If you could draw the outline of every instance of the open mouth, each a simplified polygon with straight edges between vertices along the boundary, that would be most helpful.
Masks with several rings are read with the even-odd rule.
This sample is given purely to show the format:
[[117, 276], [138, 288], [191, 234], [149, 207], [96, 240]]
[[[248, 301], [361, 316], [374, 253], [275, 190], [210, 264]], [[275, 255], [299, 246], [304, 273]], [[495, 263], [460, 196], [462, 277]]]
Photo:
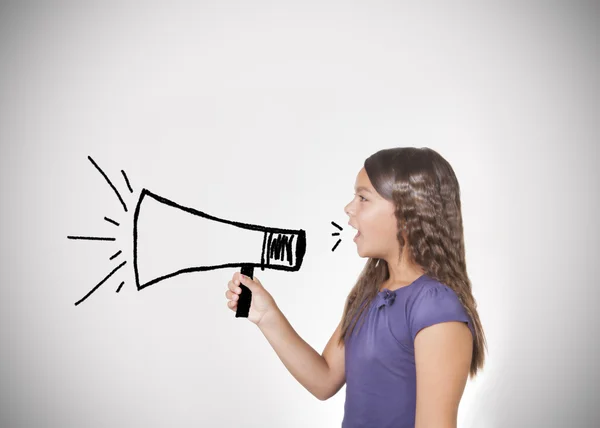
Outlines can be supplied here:
[[349, 222], [348, 224], [353, 228], [358, 231], [357, 232], [357, 233], [353, 239], [355, 241], [357, 241], [355, 240], [361, 236], [361, 235], [360, 231]]

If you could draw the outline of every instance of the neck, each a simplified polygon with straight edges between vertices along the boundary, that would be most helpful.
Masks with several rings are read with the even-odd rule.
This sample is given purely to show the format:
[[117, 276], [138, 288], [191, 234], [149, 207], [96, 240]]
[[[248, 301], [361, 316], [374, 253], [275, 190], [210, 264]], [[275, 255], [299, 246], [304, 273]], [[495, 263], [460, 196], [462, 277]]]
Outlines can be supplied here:
[[397, 256], [383, 258], [387, 263], [389, 273], [389, 277], [385, 283], [384, 288], [399, 288], [408, 285], [425, 273], [425, 270], [420, 266], [410, 261], [407, 255], [408, 249], [406, 246], [403, 252], [403, 256], [399, 261]]

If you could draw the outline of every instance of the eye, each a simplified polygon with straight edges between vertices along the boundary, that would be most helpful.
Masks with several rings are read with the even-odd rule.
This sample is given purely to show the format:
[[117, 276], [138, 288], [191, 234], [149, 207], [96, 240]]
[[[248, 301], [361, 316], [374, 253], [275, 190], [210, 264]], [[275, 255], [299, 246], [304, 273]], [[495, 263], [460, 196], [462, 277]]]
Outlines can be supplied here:
[[360, 200], [362, 201], [366, 201], [368, 200], [360, 195], [355, 195], [357, 196], [362, 199]]

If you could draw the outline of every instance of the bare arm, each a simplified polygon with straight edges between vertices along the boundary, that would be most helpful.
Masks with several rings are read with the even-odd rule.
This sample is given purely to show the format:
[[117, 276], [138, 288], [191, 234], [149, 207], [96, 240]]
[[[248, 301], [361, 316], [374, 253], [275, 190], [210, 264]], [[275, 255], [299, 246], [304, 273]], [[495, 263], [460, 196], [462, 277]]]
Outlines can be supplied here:
[[325, 400], [335, 395], [342, 387], [346, 383], [345, 372], [345, 345], [338, 346], [339, 339], [341, 334], [342, 321], [341, 320], [327, 344], [322, 355], [327, 362], [329, 369], [329, 378], [327, 384], [328, 387], [325, 396]]
[[459, 403], [463, 393], [468, 377], [471, 360], [473, 341], [473, 337], [466, 323], [453, 321], [439, 323], [422, 329], [416, 336], [414, 343], [417, 383], [417, 394], [415, 428], [456, 428]]
[[259, 328], [275, 351], [285, 366], [298, 382], [304, 386], [308, 391], [320, 400], [326, 400], [336, 393], [345, 382], [344, 369], [344, 347], [337, 347], [337, 337], [339, 337], [340, 325], [336, 330], [321, 355], [300, 337], [280, 310], [276, 308], [265, 317], [259, 324]]
[[250, 279], [236, 272], [228, 283], [228, 288], [226, 296], [229, 300], [227, 304], [232, 311], [236, 311], [239, 295], [242, 291], [240, 287], [240, 281], [252, 291], [252, 303], [248, 315], [248, 319], [257, 325], [288, 370], [308, 391], [320, 400], [326, 400], [336, 393], [345, 382], [344, 363], [344, 346], [336, 346], [340, 336], [341, 322], [327, 345], [321, 356], [297, 334], [281, 311], [268, 291], [263, 287], [258, 278]]

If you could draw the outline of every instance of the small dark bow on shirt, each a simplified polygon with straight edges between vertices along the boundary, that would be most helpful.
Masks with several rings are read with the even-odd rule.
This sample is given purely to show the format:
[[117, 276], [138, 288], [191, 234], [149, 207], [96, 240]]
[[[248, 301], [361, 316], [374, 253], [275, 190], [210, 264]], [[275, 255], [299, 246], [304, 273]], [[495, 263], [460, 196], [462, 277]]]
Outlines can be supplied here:
[[379, 308], [384, 305], [388, 306], [392, 305], [396, 296], [396, 294], [388, 289], [387, 288], [382, 291], [383, 292], [378, 293], [378, 299], [377, 308]]

